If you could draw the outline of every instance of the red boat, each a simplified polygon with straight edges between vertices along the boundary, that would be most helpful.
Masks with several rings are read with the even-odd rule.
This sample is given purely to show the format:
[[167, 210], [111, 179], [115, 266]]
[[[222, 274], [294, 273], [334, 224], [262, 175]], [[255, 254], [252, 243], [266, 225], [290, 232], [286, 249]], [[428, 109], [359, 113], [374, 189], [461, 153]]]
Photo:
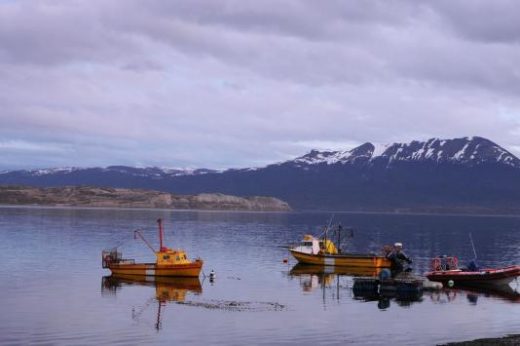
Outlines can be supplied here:
[[515, 265], [502, 268], [493, 269], [489, 268], [462, 269], [458, 268], [458, 261], [456, 257], [438, 257], [432, 260], [432, 271], [425, 273], [425, 275], [429, 280], [434, 281], [441, 282], [446, 285], [450, 280], [454, 283], [450, 286], [456, 285], [481, 286], [491, 286], [495, 287], [508, 285], [520, 276], [520, 265]]

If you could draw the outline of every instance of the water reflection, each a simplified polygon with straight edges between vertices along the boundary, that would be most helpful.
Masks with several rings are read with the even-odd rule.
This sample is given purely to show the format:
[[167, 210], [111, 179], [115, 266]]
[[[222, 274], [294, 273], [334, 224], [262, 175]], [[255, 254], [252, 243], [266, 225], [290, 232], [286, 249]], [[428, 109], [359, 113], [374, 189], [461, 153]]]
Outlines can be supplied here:
[[480, 298], [488, 298], [501, 300], [513, 303], [520, 303], [520, 293], [516, 290], [509, 286], [493, 289], [485, 288], [476, 288], [468, 287], [455, 289], [445, 288], [441, 290], [431, 291], [426, 290], [417, 292], [409, 291], [400, 292], [397, 290], [382, 291], [372, 290], [356, 290], [355, 286], [353, 289], [355, 299], [366, 301], [377, 301], [378, 308], [384, 310], [390, 308], [391, 301], [395, 301], [400, 307], [408, 307], [416, 303], [420, 303], [427, 300], [435, 304], [445, 304], [464, 301], [471, 305], [477, 305]]
[[296, 264], [289, 272], [289, 277], [299, 279], [301, 288], [305, 292], [311, 292], [318, 288], [325, 288], [334, 286], [334, 284], [339, 288], [341, 279], [356, 276], [377, 276], [380, 269], [373, 268], [353, 267], [342, 267], [328, 266], [310, 265]]
[[419, 303], [423, 301], [423, 291], [412, 285], [386, 285], [378, 285], [372, 281], [368, 280], [365, 282], [357, 282], [353, 287], [354, 299], [369, 302], [377, 302], [377, 307], [382, 310], [389, 309], [393, 300], [398, 306], [405, 307], [409, 307], [415, 303]]
[[520, 303], [520, 292], [516, 289], [514, 289], [510, 286], [502, 286], [504, 287], [488, 288], [466, 287], [462, 289], [459, 288], [455, 289], [444, 289], [440, 291], [428, 292], [428, 296], [433, 303], [442, 304], [453, 302], [459, 299], [466, 299], [469, 304], [477, 305], [480, 298], [492, 298], [514, 303]]
[[352, 277], [359, 276], [377, 276], [380, 270], [375, 268], [351, 267], [321, 266], [317, 265], [297, 264], [288, 272], [289, 279], [297, 279], [301, 288], [304, 293], [308, 294], [321, 289], [323, 306], [327, 307], [327, 298], [329, 297], [337, 301], [344, 298], [343, 296], [352, 296]]
[[289, 274], [293, 276], [318, 275], [333, 275], [356, 276], [377, 276], [381, 268], [348, 267], [328, 266], [300, 264], [298, 263], [292, 267]]
[[165, 277], [143, 276], [121, 275], [111, 275], [102, 278], [101, 291], [102, 295], [106, 296], [115, 295], [126, 286], [144, 286], [155, 287], [155, 295], [148, 299], [144, 305], [139, 309], [132, 308], [132, 319], [138, 321], [141, 315], [153, 304], [157, 302], [157, 309], [155, 325], [156, 330], [160, 330], [162, 325], [162, 320], [161, 316], [162, 310], [168, 303], [175, 302], [185, 302], [188, 292], [197, 295], [202, 294], [202, 286], [199, 278], [177, 278]]
[[435, 304], [443, 304], [463, 300], [472, 305], [477, 305], [481, 297], [503, 300], [514, 303], [520, 303], [520, 292], [510, 286], [499, 288], [471, 288], [444, 289], [437, 291], [407, 290], [401, 291], [396, 289], [382, 290], [374, 286], [353, 285], [353, 277], [376, 277], [381, 269], [365, 268], [331, 267], [296, 264], [288, 273], [289, 278], [298, 278], [301, 289], [305, 293], [311, 293], [318, 290], [322, 290], [324, 303], [326, 296], [326, 292], [331, 292], [335, 298], [340, 299], [340, 289], [352, 291], [353, 295], [341, 294], [355, 300], [367, 302], [375, 302], [380, 310], [385, 310], [391, 307], [393, 301], [399, 307], [409, 307], [427, 300]]

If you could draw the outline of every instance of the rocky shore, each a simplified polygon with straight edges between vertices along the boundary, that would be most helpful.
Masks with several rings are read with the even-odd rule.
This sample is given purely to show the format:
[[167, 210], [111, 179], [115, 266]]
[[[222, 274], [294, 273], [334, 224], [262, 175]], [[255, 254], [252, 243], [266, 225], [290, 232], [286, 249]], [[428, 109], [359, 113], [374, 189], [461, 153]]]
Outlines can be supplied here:
[[515, 335], [511, 335], [499, 338], [489, 338], [472, 340], [472, 341], [457, 342], [445, 344], [443, 346], [507, 346], [520, 345], [520, 333]]
[[242, 197], [214, 193], [209, 193], [194, 195], [177, 195], [169, 193], [150, 190], [85, 186], [74, 186], [47, 188], [43, 188], [23, 186], [0, 186], [0, 204], [9, 205], [71, 206], [86, 207], [129, 208], [149, 208], [182, 209], [223, 210], [256, 211], [290, 211], [291, 207], [285, 202], [277, 198], [260, 196]]

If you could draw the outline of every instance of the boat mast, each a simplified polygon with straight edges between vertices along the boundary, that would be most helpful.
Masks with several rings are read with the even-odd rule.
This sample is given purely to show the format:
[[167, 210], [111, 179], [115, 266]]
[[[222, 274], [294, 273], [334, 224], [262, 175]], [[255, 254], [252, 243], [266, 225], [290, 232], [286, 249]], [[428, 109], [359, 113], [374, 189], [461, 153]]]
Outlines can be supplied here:
[[341, 232], [342, 228], [341, 224], [338, 224], [337, 232], [338, 230], [337, 239], [338, 237], [337, 242], [338, 240], [337, 248], [338, 252], [340, 252], [341, 246]]
[[163, 234], [162, 219], [160, 218], [158, 219], [157, 220], [159, 232], [160, 248], [160, 252], [164, 252], [167, 251], [167, 248], [163, 246]]

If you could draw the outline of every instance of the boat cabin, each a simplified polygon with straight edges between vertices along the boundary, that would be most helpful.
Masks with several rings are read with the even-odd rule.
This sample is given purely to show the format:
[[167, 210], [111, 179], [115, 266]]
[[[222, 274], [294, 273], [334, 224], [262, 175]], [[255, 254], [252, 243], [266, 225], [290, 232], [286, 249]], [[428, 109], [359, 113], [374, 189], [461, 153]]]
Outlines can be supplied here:
[[331, 240], [327, 239], [319, 239], [311, 235], [305, 235], [303, 239], [298, 246], [294, 247], [293, 250], [296, 251], [307, 254], [313, 254], [313, 255], [325, 253], [328, 254], [338, 254], [338, 251], [335, 245]]
[[156, 252], [156, 264], [160, 266], [163, 265], [169, 265], [186, 264], [191, 263], [187, 256], [185, 251], [181, 250], [177, 250], [164, 247], [160, 249], [162, 250]]

